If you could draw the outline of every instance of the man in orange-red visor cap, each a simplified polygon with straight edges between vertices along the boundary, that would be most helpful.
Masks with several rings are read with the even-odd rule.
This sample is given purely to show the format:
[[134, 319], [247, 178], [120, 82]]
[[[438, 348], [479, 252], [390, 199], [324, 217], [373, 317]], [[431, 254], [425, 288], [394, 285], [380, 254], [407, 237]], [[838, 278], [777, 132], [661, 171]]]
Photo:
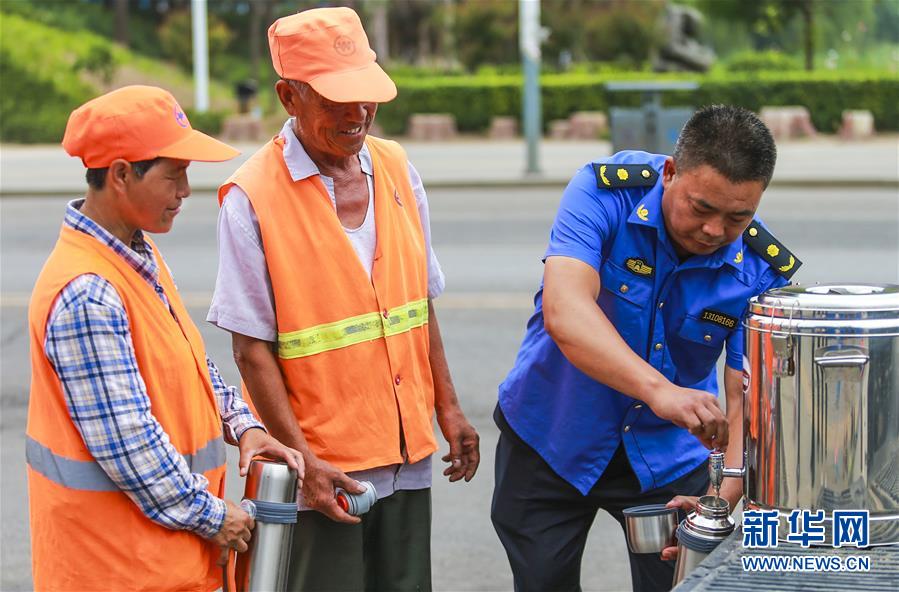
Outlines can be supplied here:
[[[377, 62], [357, 13], [347, 8], [321, 8], [279, 18], [267, 31], [273, 66], [281, 78], [274, 87], [289, 117], [278, 135], [254, 155], [220, 188], [219, 270], [213, 302], [206, 320], [230, 332], [244, 382], [265, 426], [279, 439], [303, 453], [307, 469], [293, 542], [288, 588], [292, 590], [431, 589], [430, 553], [432, 455], [439, 447], [431, 424], [435, 415], [448, 446], [445, 474], [450, 481], [471, 480], [479, 464], [479, 436], [461, 410], [453, 386], [431, 300], [443, 291], [444, 277], [431, 245], [427, 197], [420, 177], [400, 145], [368, 134], [379, 105], [396, 97], [397, 88]], [[378, 499], [362, 517], [349, 513], [362, 504], [337, 503], [335, 489]]]

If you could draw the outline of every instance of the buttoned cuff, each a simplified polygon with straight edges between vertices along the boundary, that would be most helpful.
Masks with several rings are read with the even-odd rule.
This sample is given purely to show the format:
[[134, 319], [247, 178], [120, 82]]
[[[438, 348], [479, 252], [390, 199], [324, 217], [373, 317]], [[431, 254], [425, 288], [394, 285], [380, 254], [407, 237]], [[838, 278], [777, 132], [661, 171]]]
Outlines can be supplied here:
[[189, 526], [189, 530], [202, 537], [207, 539], [216, 535], [221, 529], [224, 523], [226, 511], [226, 506], [225, 501], [212, 495], [206, 489], [198, 492], [192, 504], [192, 508], [191, 516], [196, 516], [196, 522]]
[[255, 424], [246, 426], [243, 430], [242, 428], [237, 436], [238, 443], [243, 435], [248, 431], [252, 429], [259, 429], [266, 433], [268, 432], [261, 423], [255, 422]]
[[267, 433], [267, 431], [263, 425], [255, 419], [250, 413], [239, 415], [231, 419], [231, 423], [223, 423], [223, 431], [225, 439], [228, 443], [235, 446], [239, 445], [240, 438], [244, 435], [245, 432], [251, 429], [259, 429]]

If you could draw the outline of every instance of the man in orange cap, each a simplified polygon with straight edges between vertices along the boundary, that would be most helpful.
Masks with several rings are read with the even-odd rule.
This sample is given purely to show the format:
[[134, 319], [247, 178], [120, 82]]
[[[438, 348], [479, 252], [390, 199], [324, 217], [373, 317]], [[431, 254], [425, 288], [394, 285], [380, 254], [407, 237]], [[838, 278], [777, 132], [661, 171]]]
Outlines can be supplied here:
[[213, 590], [221, 586], [220, 548], [245, 551], [254, 520], [230, 501], [224, 500], [225, 440], [240, 447], [240, 471], [243, 475], [255, 453], [278, 458], [302, 473], [302, 456], [273, 439], [255, 419], [235, 388], [225, 386], [182, 302], [164, 260], [145, 232], [168, 233], [183, 201], [190, 193], [186, 172], [191, 160], [224, 161], [239, 153], [231, 147], [194, 130], [172, 94], [155, 87], [133, 86], [116, 90], [86, 103], [71, 114], [63, 142], [66, 152], [83, 160], [88, 186], [86, 197], [69, 203], [58, 241], [33, 289], [29, 312], [32, 378], [26, 441], [34, 585], [38, 590]]
[[[430, 590], [430, 508], [431, 456], [438, 446], [431, 426], [434, 413], [449, 447], [444, 474], [452, 481], [472, 479], [479, 463], [478, 434], [462, 413], [451, 380], [431, 299], [443, 291], [443, 274], [431, 248], [427, 200], [421, 181], [399, 144], [366, 135], [380, 103], [395, 98], [396, 86], [378, 65], [356, 12], [346, 8], [323, 8], [278, 19], [268, 30], [273, 66], [281, 78], [274, 87], [290, 118], [276, 137], [252, 157], [218, 190], [222, 206], [219, 222], [220, 262], [216, 289], [208, 320], [231, 332], [237, 365], [259, 414], [272, 434], [304, 454], [306, 469], [289, 581], [290, 590]], [[362, 518], [348, 514], [335, 500], [335, 487], [361, 494], [361, 480], [373, 484], [378, 501]]]

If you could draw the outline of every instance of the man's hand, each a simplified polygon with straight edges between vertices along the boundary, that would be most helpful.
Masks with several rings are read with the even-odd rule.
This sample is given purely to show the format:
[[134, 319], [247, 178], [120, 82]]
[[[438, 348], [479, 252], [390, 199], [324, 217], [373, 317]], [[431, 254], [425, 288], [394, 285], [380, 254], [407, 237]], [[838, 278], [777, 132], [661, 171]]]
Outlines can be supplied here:
[[[695, 496], [681, 496], [676, 496], [666, 504], [666, 508], [679, 508], [686, 512], [690, 512], [694, 510], [699, 498]], [[661, 552], [661, 560], [676, 560], [678, 555], [678, 546], [665, 547]]]
[[283, 461], [296, 472], [298, 481], [298, 488], [301, 487], [305, 474], [305, 463], [301, 453], [282, 444], [262, 429], [252, 428], [245, 431], [240, 438], [239, 445], [240, 454], [239, 463], [239, 476], [246, 476], [250, 463], [254, 456], [260, 455], [270, 459]]
[[679, 387], [669, 383], [666, 387], [658, 390], [646, 402], [657, 416], [689, 430], [708, 449], [716, 447], [726, 450], [728, 442], [728, 425], [726, 417], [718, 406], [716, 397], [707, 392], [694, 389]]
[[454, 482], [463, 478], [467, 482], [473, 478], [479, 465], [479, 436], [476, 430], [468, 421], [459, 407], [456, 406], [445, 411], [438, 410], [437, 417], [438, 423], [444, 436], [450, 447], [449, 453], [443, 456], [442, 460], [451, 464], [443, 471], [444, 475], [449, 477], [449, 482]]
[[307, 506], [323, 514], [334, 521], [349, 524], [357, 524], [361, 522], [361, 518], [349, 514], [339, 507], [336, 501], [335, 489], [339, 487], [352, 494], [360, 494], [365, 492], [365, 488], [333, 465], [317, 458], [311, 452], [306, 454], [306, 477], [303, 482], [302, 489], [302, 495]]
[[225, 518], [221, 528], [210, 540], [214, 543], [225, 549], [233, 549], [239, 552], [245, 552], [248, 548], [248, 542], [251, 536], [251, 531], [255, 524], [253, 518], [230, 500], [225, 500], [226, 506]]

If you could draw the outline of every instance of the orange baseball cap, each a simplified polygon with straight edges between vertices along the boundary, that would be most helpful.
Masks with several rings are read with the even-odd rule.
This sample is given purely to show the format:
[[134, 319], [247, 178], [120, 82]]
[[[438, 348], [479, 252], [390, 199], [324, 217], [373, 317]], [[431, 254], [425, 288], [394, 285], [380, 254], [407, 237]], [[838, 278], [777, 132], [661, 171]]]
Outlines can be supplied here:
[[376, 62], [376, 55], [371, 47], [358, 15], [352, 9], [341, 7], [312, 9], [278, 19], [269, 27], [268, 36], [273, 66], [280, 77], [307, 83], [318, 93], [333, 102], [386, 102], [395, 98], [397, 91], [395, 84]]
[[225, 161], [241, 153], [232, 147], [192, 128], [185, 114], [174, 97], [169, 92], [157, 87], [136, 85], [121, 88], [91, 100], [73, 111], [69, 117], [62, 145], [69, 155], [80, 157], [86, 168], [105, 168], [114, 160], [120, 158], [133, 162], [163, 157], [194, 161]]

